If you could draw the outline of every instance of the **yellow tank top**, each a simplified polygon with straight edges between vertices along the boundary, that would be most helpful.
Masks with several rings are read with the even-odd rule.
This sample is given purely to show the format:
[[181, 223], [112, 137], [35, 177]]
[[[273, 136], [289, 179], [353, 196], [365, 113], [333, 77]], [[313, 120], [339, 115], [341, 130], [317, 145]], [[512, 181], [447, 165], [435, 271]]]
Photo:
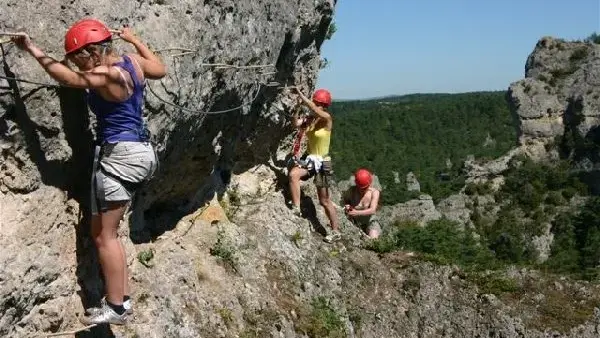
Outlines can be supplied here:
[[325, 128], [315, 129], [315, 126], [312, 126], [307, 129], [306, 133], [307, 137], [307, 150], [309, 155], [315, 155], [324, 156], [329, 154], [329, 150], [330, 142], [331, 131]]

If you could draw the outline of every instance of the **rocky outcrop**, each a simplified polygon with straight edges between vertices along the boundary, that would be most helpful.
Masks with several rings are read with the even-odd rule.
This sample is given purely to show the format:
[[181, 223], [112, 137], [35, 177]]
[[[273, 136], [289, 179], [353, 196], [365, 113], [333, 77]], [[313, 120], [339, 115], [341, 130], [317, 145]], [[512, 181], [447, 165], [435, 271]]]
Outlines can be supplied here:
[[525, 69], [525, 78], [510, 85], [508, 95], [518, 128], [520, 147], [529, 156], [535, 159], [548, 159], [553, 160], [559, 157], [569, 158], [573, 160], [575, 171], [580, 172], [580, 178], [590, 186], [592, 193], [600, 193], [600, 154], [595, 146], [600, 139], [598, 131], [600, 119], [600, 44], [591, 42], [569, 41], [544, 36], [537, 44], [528, 58]]
[[[321, 242], [327, 223], [311, 180], [303, 184], [302, 210], [305, 218], [295, 217], [286, 206], [284, 159], [291, 140], [285, 113], [295, 102], [281, 85], [298, 84], [307, 92], [313, 87], [320, 64], [319, 50], [331, 21], [335, 1], [237, 1], [227, 0], [102, 3], [83, 0], [76, 3], [0, 0], [6, 18], [0, 22], [0, 31], [25, 29], [50, 53], [59, 57], [63, 33], [70, 23], [85, 15], [98, 16], [114, 27], [128, 22], [169, 62], [169, 76], [161, 82], [151, 82], [146, 100], [147, 118], [163, 164], [156, 178], [139, 194], [119, 232], [126, 246], [135, 311], [129, 327], [95, 327], [77, 336], [86, 337], [428, 337], [444, 336], [469, 337], [597, 337], [600, 318], [587, 303], [577, 303], [579, 317], [566, 321], [566, 327], [549, 325], [539, 289], [518, 294], [531, 308], [519, 312], [501, 297], [489, 285], [470, 281], [459, 268], [415, 261], [413, 253], [401, 252], [380, 255], [365, 249], [360, 230], [346, 221], [338, 206], [344, 239], [331, 246]], [[89, 238], [89, 182], [93, 119], [87, 114], [81, 90], [41, 87], [1, 80], [0, 91], [0, 336], [22, 337], [75, 329], [83, 308], [99, 301], [103, 288], [93, 246]], [[381, 211], [382, 217], [390, 220], [415, 219], [423, 222], [444, 216], [461, 221], [468, 220], [467, 199], [462, 195], [445, 200], [438, 211], [428, 195]], [[4, 75], [45, 82], [50, 81], [30, 57], [16, 51], [13, 46], [3, 44]], [[482, 165], [473, 179], [501, 175], [504, 160], [490, 166]], [[564, 282], [559, 287], [574, 294], [596, 295], [598, 290], [589, 285], [574, 285]], [[206, 66], [217, 62], [250, 67], [240, 69]], [[242, 107], [222, 114], [202, 114], [193, 111], [219, 111]], [[332, 199], [339, 202], [340, 190], [333, 189]], [[186, 109], [176, 109], [161, 100], [176, 103]], [[564, 308], [563, 303], [551, 303], [549, 309]], [[571, 296], [565, 291], [547, 299]], [[169, 48], [192, 50], [185, 55]]]
[[[174, 227], [179, 219], [215, 197], [222, 200], [227, 184], [233, 183], [240, 192], [239, 200], [250, 199], [245, 193], [256, 188], [273, 189], [262, 181], [249, 181], [242, 175], [257, 165], [281, 165], [291, 130], [286, 117], [297, 101], [284, 86], [297, 85], [307, 94], [313, 89], [321, 61], [319, 53], [333, 15], [335, 0], [269, 1], [234, 1], [230, 0], [101, 2], [86, 0], [74, 2], [0, 0], [4, 19], [0, 21], [0, 31], [27, 31], [40, 47], [58, 59], [62, 58], [63, 35], [70, 24], [85, 16], [99, 17], [114, 29], [128, 23], [167, 62], [168, 76], [161, 81], [149, 81], [145, 104], [145, 114], [159, 153], [161, 167], [155, 178], [138, 194], [123, 228], [132, 228], [126, 241], [131, 263], [135, 260], [136, 245], [144, 245]], [[15, 337], [38, 331], [51, 332], [74, 325], [74, 313], [98, 300], [103, 290], [95, 256], [95, 249], [89, 238], [89, 185], [94, 118], [88, 113], [82, 90], [49, 87], [0, 79], [0, 336]], [[34, 59], [9, 43], [2, 43], [2, 75], [53, 84]], [[152, 290], [167, 301], [178, 297], [174, 289]], [[167, 306], [159, 310], [177, 317], [184, 308], [171, 309]], [[122, 51], [131, 50], [124, 42], [116, 41], [116, 47]], [[94, 336], [102, 336], [103, 329], [94, 330]], [[239, 173], [243, 183], [231, 179]], [[218, 67], [221, 63], [240, 67]], [[178, 287], [165, 282], [164, 288]], [[180, 269], [175, 265], [164, 269]]]
[[467, 196], [463, 194], [456, 194], [448, 197], [440, 201], [436, 207], [436, 208], [442, 216], [450, 220], [457, 222], [461, 225], [466, 225], [471, 223], [470, 219], [472, 212], [473, 207], [468, 204], [472, 204], [471, 199]]
[[406, 190], [409, 191], [420, 192], [420, 184], [413, 172], [409, 172], [406, 176]]
[[[599, 318], [584, 302], [579, 313], [590, 312], [586, 321], [571, 315], [562, 322], [560, 316], [540, 321], [555, 306], [568, 305], [569, 292], [593, 293], [598, 291], [589, 285], [574, 285], [562, 280], [553, 296], [558, 298], [539, 298], [541, 290], [532, 287], [529, 278], [538, 282], [542, 277], [516, 270], [508, 279], [473, 280], [458, 268], [418, 262], [412, 253], [401, 252], [379, 255], [363, 248], [357, 229], [344, 222], [344, 240], [334, 245], [325, 245], [317, 227], [325, 224], [325, 215], [313, 204], [314, 192], [306, 189], [307, 197], [303, 205], [311, 220], [292, 216], [280, 191], [262, 194], [261, 202], [241, 205], [212, 203], [181, 219], [172, 230], [165, 233], [152, 242], [128, 247], [135, 312], [131, 325], [124, 327], [113, 326], [111, 333], [118, 337], [307, 337], [436, 337], [444, 334], [451, 337], [566, 337], [567, 333], [581, 338], [596, 337]], [[39, 280], [20, 279], [25, 286], [49, 280], [52, 287], [29, 290], [23, 286], [15, 292], [31, 292], [40, 303], [9, 332], [8, 336], [27, 336], [27, 332], [56, 331], [78, 327], [76, 315], [80, 313], [79, 297], [68, 292], [68, 275], [59, 277], [49, 259], [33, 267], [29, 275], [37, 274]], [[499, 283], [515, 283], [519, 297], [493, 294], [506, 287]], [[62, 291], [65, 299], [60, 301], [51, 298]], [[95, 328], [91, 334], [98, 336], [103, 331]], [[65, 238], [63, 243], [68, 247], [70, 239]], [[23, 307], [8, 312], [13, 315]]]
[[416, 221], [423, 225], [432, 220], [436, 220], [442, 217], [441, 213], [437, 210], [432, 198], [432, 197], [426, 194], [421, 194], [418, 199], [408, 200], [410, 201], [389, 206], [382, 206], [380, 209], [379, 214], [386, 224], [393, 224], [397, 222], [412, 221]]
[[521, 144], [534, 143], [538, 142], [547, 143], [554, 140], [558, 136], [563, 136], [568, 131], [574, 131], [578, 137], [585, 138], [593, 137], [593, 133], [600, 121], [600, 90], [598, 86], [600, 82], [600, 45], [589, 42], [568, 42], [564, 40], [548, 37], [544, 37], [536, 44], [535, 48], [528, 58], [525, 69], [525, 78], [510, 85], [509, 90], [509, 97], [519, 128], [519, 140]]
[[[227, 183], [229, 175], [245, 171], [256, 163], [266, 162], [275, 155], [281, 140], [289, 134], [285, 114], [296, 101], [281, 86], [298, 84], [308, 93], [314, 84], [320, 64], [319, 51], [330, 23], [334, 1], [303, 1], [293, 4], [286, 2], [240, 2], [224, 1], [186, 2], [155, 1], [114, 5], [87, 1], [65, 5], [57, 1], [24, 4], [14, 1], [5, 1], [1, 4], [8, 19], [3, 21], [0, 30], [24, 29], [50, 54], [60, 58], [64, 31], [71, 23], [85, 15], [100, 17], [114, 28], [129, 23], [150, 46], [159, 51], [170, 69], [165, 80], [150, 82], [146, 100], [147, 119], [160, 155], [161, 169], [156, 179], [148, 186], [142, 206], [147, 209], [188, 203], [212, 172], [218, 171]], [[0, 175], [3, 192], [29, 193], [42, 185], [58, 187], [62, 191], [85, 190], [70, 187], [76, 174], [85, 174], [91, 139], [90, 123], [80, 91], [46, 88], [3, 81], [4, 94], [0, 100], [3, 108], [2, 123], [3, 164]], [[4, 46], [5, 71], [28, 80], [51, 82], [32, 58], [8, 44]], [[228, 113], [206, 115], [198, 112], [226, 110], [243, 106]], [[209, 64], [230, 64], [249, 68], [217, 68]], [[181, 105], [187, 110], [175, 108], [164, 103], [161, 99]], [[47, 8], [58, 8], [56, 14], [48, 15]], [[125, 43], [118, 43], [119, 50], [130, 49]], [[181, 48], [195, 52], [182, 55]], [[39, 24], [28, 26], [32, 21]]]

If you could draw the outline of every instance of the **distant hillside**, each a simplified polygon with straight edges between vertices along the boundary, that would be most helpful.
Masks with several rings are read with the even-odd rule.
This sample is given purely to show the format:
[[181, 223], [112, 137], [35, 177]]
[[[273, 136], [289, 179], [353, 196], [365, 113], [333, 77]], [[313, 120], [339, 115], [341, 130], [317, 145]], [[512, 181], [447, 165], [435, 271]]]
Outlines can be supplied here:
[[[500, 156], [516, 144], [516, 130], [513, 124], [504, 91], [453, 94], [418, 94], [357, 101], [336, 102], [332, 108], [335, 118], [332, 146], [332, 152], [337, 178], [347, 178], [356, 167], [365, 166], [377, 172], [386, 190], [383, 199], [384, 204], [398, 203], [409, 198], [404, 182], [407, 172], [413, 171], [421, 183], [421, 190], [438, 200], [463, 187], [463, 179], [460, 168], [467, 155], [473, 155], [477, 158]], [[394, 171], [399, 173], [400, 183], [394, 183]]]

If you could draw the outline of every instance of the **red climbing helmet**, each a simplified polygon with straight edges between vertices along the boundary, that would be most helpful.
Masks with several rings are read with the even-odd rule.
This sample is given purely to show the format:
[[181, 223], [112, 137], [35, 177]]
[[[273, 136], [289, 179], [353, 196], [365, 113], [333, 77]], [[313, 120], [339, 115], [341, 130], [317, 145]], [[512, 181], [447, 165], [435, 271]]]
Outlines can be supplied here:
[[354, 178], [356, 186], [362, 189], [368, 188], [371, 185], [372, 181], [372, 176], [370, 172], [366, 169], [361, 168], [356, 171], [354, 175]]
[[316, 103], [319, 103], [327, 107], [331, 105], [332, 100], [331, 95], [329, 91], [325, 89], [317, 89], [313, 94], [312, 100]]
[[75, 23], [70, 27], [65, 35], [64, 45], [66, 54], [69, 54], [82, 48], [90, 44], [96, 43], [110, 39], [113, 36], [107, 26], [99, 20], [89, 18], [87, 19], [83, 19]]

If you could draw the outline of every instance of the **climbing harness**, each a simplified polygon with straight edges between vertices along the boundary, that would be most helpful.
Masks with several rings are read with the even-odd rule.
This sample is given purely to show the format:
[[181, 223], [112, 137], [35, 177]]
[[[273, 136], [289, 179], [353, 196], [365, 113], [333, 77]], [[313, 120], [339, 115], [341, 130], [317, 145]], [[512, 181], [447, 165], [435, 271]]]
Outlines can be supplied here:
[[[92, 215], [98, 214], [100, 210], [104, 210], [103, 200], [104, 194], [103, 179], [100, 169], [99, 171], [101, 152], [102, 154], [102, 148], [99, 146], [95, 146], [94, 153], [94, 157], [92, 169], [91, 188], [91, 211]], [[99, 197], [102, 196], [102, 198]]]
[[[92, 214], [96, 214], [100, 211], [105, 211], [107, 208], [106, 193], [104, 185], [104, 178], [108, 177], [119, 183], [124, 189], [133, 194], [144, 186], [152, 179], [159, 167], [159, 160], [154, 146], [152, 146], [156, 163], [154, 168], [151, 169], [150, 174], [141, 181], [137, 182], [131, 182], [117, 175], [110, 173], [101, 166], [101, 161], [107, 149], [114, 145], [110, 144], [104, 144], [102, 145], [96, 145], [94, 151], [94, 157], [92, 169], [91, 188], [91, 208]], [[150, 143], [149, 139], [142, 138], [141, 143]]]

